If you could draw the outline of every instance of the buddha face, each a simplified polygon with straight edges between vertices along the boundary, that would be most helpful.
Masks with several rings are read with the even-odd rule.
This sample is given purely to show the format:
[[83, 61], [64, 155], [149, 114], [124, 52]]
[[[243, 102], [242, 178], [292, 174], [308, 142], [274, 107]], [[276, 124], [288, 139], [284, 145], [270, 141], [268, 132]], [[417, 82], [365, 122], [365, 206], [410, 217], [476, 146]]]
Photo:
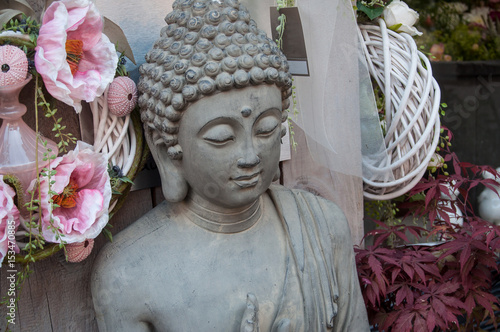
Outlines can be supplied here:
[[178, 136], [179, 143], [183, 150], [183, 155], [180, 166], [184, 177], [191, 189], [191, 196], [200, 203], [210, 207], [233, 208], [240, 208], [250, 205], [266, 191], [278, 169], [280, 150], [281, 126], [281, 92], [276, 86], [260, 85], [241, 89], [237, 89], [201, 99], [188, 107], [181, 121]]

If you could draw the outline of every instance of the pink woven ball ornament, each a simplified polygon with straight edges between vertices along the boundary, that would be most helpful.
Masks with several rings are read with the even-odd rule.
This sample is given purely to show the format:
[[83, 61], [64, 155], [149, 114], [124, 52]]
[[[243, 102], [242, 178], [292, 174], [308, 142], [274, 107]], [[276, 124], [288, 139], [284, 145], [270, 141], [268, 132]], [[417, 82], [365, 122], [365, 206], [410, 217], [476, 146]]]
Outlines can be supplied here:
[[121, 76], [114, 79], [109, 88], [107, 100], [110, 113], [116, 116], [121, 117], [130, 114], [136, 105], [137, 99], [137, 90], [136, 85], [134, 81], [128, 77], [124, 76]]
[[0, 46], [0, 86], [12, 85], [20, 83], [26, 80], [28, 68], [28, 61], [25, 53], [19, 48], [15, 46], [9, 45]]
[[69, 262], [77, 263], [82, 261], [89, 256], [93, 248], [94, 244], [94, 239], [87, 239], [80, 243], [76, 243], [66, 244], [67, 258]]

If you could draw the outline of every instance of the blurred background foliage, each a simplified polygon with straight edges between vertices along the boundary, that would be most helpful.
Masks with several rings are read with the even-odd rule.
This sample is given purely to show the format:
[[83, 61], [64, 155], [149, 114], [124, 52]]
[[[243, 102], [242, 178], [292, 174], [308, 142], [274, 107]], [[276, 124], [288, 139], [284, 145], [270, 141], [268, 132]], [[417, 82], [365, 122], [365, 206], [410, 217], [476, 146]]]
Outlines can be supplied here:
[[500, 60], [500, 0], [476, 0], [464, 1], [426, 0], [406, 0], [408, 5], [420, 13], [418, 28], [425, 34], [415, 39], [424, 52], [432, 53], [432, 59], [436, 61], [460, 61], [483, 60]]

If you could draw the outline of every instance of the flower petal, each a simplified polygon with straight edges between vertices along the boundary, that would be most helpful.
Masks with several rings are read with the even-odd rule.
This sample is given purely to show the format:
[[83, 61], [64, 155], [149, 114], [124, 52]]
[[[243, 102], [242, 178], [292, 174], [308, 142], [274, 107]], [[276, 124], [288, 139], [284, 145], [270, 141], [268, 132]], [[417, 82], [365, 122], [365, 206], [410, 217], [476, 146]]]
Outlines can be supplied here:
[[[37, 43], [35, 58], [36, 69], [41, 76], [47, 89], [52, 96], [73, 107], [78, 114], [81, 110], [81, 100], [92, 101], [97, 97], [101, 95], [113, 79], [116, 69], [118, 58], [114, 46], [106, 36], [102, 34], [103, 21], [94, 3], [89, 0], [64, 0], [53, 2], [49, 7], [44, 16]], [[83, 42], [83, 52], [82, 59], [78, 65], [78, 72], [74, 76], [66, 59], [66, 41], [69, 39], [79, 40]]]
[[[43, 233], [47, 242], [61, 242], [49, 227], [51, 224], [62, 232], [64, 236], [63, 240], [68, 243], [81, 242], [87, 239], [97, 237], [108, 222], [108, 211], [112, 193], [109, 176], [107, 169], [107, 158], [101, 153], [94, 152], [91, 146], [82, 142], [78, 142], [76, 148], [65, 155], [56, 159], [56, 181], [52, 189], [59, 194], [65, 189], [64, 185], [68, 185], [70, 179], [78, 185], [77, 193], [74, 197], [76, 204], [73, 208], [58, 207], [53, 210], [49, 202], [50, 198], [47, 177], [41, 177], [40, 196], [42, 209]], [[55, 186], [62, 191], [54, 190]]]

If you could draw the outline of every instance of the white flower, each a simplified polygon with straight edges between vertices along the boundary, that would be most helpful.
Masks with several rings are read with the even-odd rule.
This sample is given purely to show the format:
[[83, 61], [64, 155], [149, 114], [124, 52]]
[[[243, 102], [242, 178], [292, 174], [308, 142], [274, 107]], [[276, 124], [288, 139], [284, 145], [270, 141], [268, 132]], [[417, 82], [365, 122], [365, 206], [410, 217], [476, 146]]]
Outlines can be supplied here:
[[463, 16], [465, 20], [469, 23], [473, 23], [481, 26], [486, 27], [486, 22], [487, 18], [489, 15], [490, 9], [487, 7], [478, 7], [473, 9], [472, 9], [470, 13], [465, 13]]
[[443, 6], [448, 8], [449, 9], [454, 11], [459, 14], [461, 14], [465, 12], [468, 8], [466, 4], [459, 2], [453, 2], [449, 3], [444, 3]]
[[437, 168], [439, 168], [443, 166], [444, 164], [444, 158], [438, 154], [436, 153], [435, 152], [428, 164], [428, 169]]
[[413, 36], [416, 35], [422, 35], [422, 32], [420, 32], [413, 26], [417, 21], [419, 17], [418, 13], [414, 10], [408, 7], [408, 6], [405, 2], [398, 0], [394, 0], [383, 10], [383, 17], [388, 27], [395, 26], [401, 24], [401, 25], [397, 30], [397, 32], [405, 32]]

